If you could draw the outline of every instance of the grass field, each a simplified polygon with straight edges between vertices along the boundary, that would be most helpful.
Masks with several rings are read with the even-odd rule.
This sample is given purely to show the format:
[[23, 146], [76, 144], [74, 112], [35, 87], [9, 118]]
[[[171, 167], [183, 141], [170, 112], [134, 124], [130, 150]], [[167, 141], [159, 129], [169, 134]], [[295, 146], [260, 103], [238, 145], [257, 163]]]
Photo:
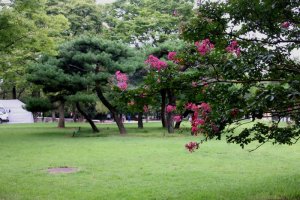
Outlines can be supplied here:
[[[84, 200], [101, 199], [200, 199], [244, 199], [248, 200], [295, 199], [300, 199], [300, 144], [289, 146], [273, 146], [268, 143], [252, 153], [242, 149], [238, 145], [228, 144], [224, 141], [210, 141], [201, 145], [200, 150], [190, 154], [184, 147], [185, 143], [197, 139], [188, 135], [188, 129], [170, 136], [156, 123], [147, 123], [144, 130], [138, 130], [135, 124], [127, 124], [129, 134], [125, 136], [119, 136], [115, 125], [98, 125], [102, 132], [99, 137], [88, 137], [88, 124], [67, 124], [67, 129], [57, 129], [55, 124], [48, 124], [12, 125], [4, 124], [0, 126], [0, 200], [33, 200], [80, 199]], [[79, 172], [68, 174], [48, 174], [47, 169], [51, 167], [65, 167], [65, 166], [78, 168]], [[77, 126], [85, 127], [78, 137], [70, 137]], [[254, 148], [256, 144], [246, 147], [246, 149]]]

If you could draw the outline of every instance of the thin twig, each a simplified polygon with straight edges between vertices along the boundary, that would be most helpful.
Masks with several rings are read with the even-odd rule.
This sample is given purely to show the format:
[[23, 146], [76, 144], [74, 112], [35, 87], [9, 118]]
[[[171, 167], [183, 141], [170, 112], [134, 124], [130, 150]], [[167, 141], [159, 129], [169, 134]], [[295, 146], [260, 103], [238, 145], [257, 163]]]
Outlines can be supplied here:
[[252, 152], [256, 150], [267, 142], [268, 140], [267, 141], [262, 143], [259, 145], [254, 149], [248, 150], [248, 152]]

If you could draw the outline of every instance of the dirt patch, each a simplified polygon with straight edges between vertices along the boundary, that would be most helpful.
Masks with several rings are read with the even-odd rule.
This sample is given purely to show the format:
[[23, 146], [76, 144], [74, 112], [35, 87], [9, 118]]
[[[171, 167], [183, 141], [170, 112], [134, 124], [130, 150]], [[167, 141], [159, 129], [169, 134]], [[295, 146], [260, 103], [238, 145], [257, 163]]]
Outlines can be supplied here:
[[74, 173], [79, 171], [78, 168], [70, 167], [58, 167], [54, 168], [48, 168], [47, 171], [48, 173], [53, 174], [68, 173]]

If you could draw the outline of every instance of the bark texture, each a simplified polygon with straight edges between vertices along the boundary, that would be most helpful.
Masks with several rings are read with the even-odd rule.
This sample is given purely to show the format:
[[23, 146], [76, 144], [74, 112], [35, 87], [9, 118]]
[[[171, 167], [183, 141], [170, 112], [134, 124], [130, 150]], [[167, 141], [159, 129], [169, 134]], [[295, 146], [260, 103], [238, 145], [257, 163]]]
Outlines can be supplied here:
[[77, 102], [76, 105], [77, 110], [81, 113], [88, 122], [92, 128], [94, 133], [98, 133], [99, 131], [99, 130], [96, 126], [94, 122], [92, 120], [88, 115], [89, 114], [85, 113], [81, 107], [79, 102]]
[[59, 108], [59, 115], [58, 128], [65, 128], [65, 120], [64, 113], [65, 115], [64, 106], [65, 102], [63, 101], [61, 101], [58, 110]]
[[104, 105], [108, 108], [112, 115], [118, 127], [120, 134], [125, 134], [127, 133], [121, 118], [120, 119], [119, 114], [115, 107], [112, 106], [107, 100], [104, 96], [99, 83], [96, 83], [96, 87], [95, 89], [98, 97]]

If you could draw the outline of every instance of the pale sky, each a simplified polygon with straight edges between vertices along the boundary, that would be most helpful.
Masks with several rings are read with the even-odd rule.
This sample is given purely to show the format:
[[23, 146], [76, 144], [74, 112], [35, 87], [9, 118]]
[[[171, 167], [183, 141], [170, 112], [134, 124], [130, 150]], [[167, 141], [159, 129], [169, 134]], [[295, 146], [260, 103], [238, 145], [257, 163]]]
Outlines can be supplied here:
[[96, 2], [100, 4], [111, 3], [115, 1], [116, 0], [96, 0]]

